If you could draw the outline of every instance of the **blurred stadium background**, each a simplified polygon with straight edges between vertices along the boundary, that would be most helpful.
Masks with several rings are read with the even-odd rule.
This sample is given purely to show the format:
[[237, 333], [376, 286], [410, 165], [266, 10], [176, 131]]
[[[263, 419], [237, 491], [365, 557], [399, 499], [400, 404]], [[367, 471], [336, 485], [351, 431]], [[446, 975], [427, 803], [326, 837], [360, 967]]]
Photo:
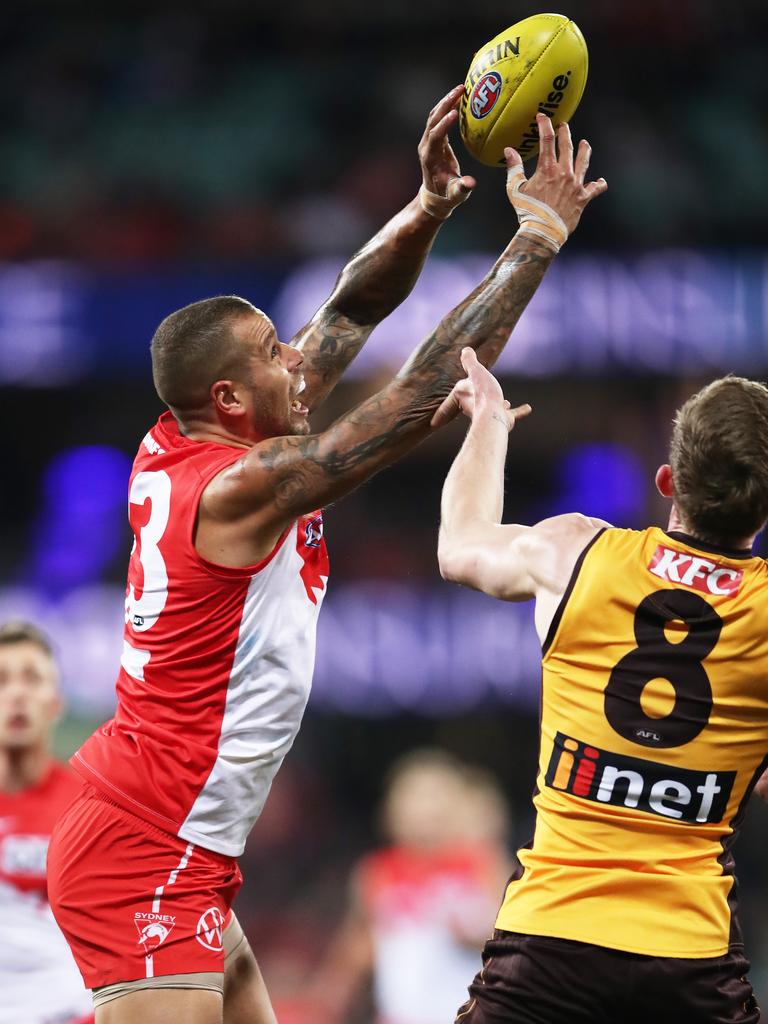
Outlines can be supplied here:
[[[63, 755], [110, 713], [121, 640], [122, 591], [129, 541], [125, 512], [127, 474], [138, 442], [161, 410], [151, 382], [147, 343], [157, 322], [174, 307], [210, 294], [238, 292], [273, 314], [284, 340], [313, 313], [347, 256], [414, 194], [419, 182], [416, 146], [428, 108], [463, 75], [473, 50], [505, 25], [537, 11], [530, 3], [351, 2], [127, 4], [62, 3], [6, 3], [0, 18], [0, 389], [4, 481], [0, 493], [0, 618], [25, 615], [49, 630], [62, 655], [69, 710], [57, 739]], [[765, 0], [637, 2], [571, 0], [559, 9], [576, 19], [590, 44], [590, 79], [572, 129], [593, 144], [593, 174], [607, 177], [611, 191], [591, 209], [526, 314], [501, 366], [508, 396], [534, 405], [534, 415], [512, 436], [506, 516], [525, 523], [558, 511], [582, 510], [630, 527], [664, 520], [651, 484], [677, 403], [703, 382], [731, 369], [764, 379], [768, 371], [768, 141]], [[445, 585], [436, 570], [435, 547], [440, 485], [461, 436], [458, 429], [444, 433], [327, 514], [333, 578], [321, 622], [315, 689], [304, 726], [243, 860], [246, 884], [237, 904], [278, 1005], [289, 1005], [343, 911], [349, 866], [377, 840], [376, 808], [386, 771], [399, 753], [433, 743], [494, 771], [513, 811], [512, 846], [529, 838], [537, 733], [538, 654], [529, 608], [499, 604]], [[480, 179], [476, 193], [443, 230], [421, 282], [408, 302], [380, 329], [316, 427], [371, 392], [440, 316], [478, 280], [516, 226], [498, 174], [463, 156], [463, 168]], [[768, 931], [765, 926], [767, 810], [756, 806], [736, 853], [756, 990], [768, 996]]]

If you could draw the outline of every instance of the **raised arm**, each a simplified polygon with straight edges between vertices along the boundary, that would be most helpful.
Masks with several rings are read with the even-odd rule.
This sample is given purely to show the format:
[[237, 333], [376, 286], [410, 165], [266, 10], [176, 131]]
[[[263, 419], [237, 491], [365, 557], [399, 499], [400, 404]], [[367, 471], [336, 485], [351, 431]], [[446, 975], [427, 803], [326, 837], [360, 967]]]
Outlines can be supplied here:
[[219, 516], [248, 517], [254, 529], [263, 536], [296, 517], [342, 496], [416, 445], [445, 418], [453, 386], [462, 375], [460, 350], [470, 346], [489, 364], [497, 357], [560, 245], [551, 235], [548, 220], [555, 222], [561, 242], [574, 229], [586, 204], [606, 188], [604, 181], [585, 186], [583, 180], [588, 154], [583, 146], [574, 170], [568, 130], [560, 129], [560, 160], [556, 160], [554, 134], [547, 117], [540, 122], [542, 142], [537, 170], [521, 196], [522, 166], [518, 154], [508, 150], [510, 197], [517, 208], [537, 211], [535, 223], [529, 225], [523, 212], [523, 226], [479, 286], [443, 320], [419, 347], [397, 377], [377, 394], [341, 418], [322, 434], [271, 439], [255, 446], [233, 469], [217, 478], [216, 501]]
[[531, 412], [527, 404], [514, 409], [505, 401], [498, 381], [479, 363], [473, 350], [467, 349], [462, 354], [462, 363], [469, 377], [454, 387], [454, 401], [471, 420], [467, 436], [446, 478], [442, 496], [438, 556], [441, 574], [447, 580], [465, 585], [501, 599], [515, 601], [537, 598], [536, 624], [543, 641], [559, 601], [565, 591], [580, 552], [607, 523], [578, 514], [560, 515], [531, 526], [503, 524], [504, 474], [508, 437], [517, 420]]
[[448, 140], [448, 132], [458, 119], [457, 106], [464, 87], [458, 86], [445, 96], [430, 112], [418, 150], [423, 180], [422, 191], [393, 218], [354, 256], [341, 273], [330, 297], [292, 342], [303, 354], [303, 372], [306, 382], [305, 403], [312, 410], [327, 396], [376, 326], [410, 294], [442, 223], [454, 208], [469, 196], [476, 181], [468, 176], [462, 177], [458, 162]]

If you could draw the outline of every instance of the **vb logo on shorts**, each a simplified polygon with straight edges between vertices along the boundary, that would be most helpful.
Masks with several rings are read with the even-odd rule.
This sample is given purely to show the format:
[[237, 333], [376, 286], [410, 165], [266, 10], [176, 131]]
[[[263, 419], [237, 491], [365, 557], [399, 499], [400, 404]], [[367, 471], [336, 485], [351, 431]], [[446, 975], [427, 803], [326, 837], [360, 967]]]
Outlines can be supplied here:
[[196, 935], [197, 941], [206, 948], [215, 952], [223, 950], [223, 937], [224, 917], [221, 911], [216, 907], [211, 907], [202, 914], [197, 924]]
[[547, 786], [587, 800], [635, 809], [686, 823], [701, 823], [719, 822], [723, 819], [736, 774], [732, 771], [707, 772], [685, 769], [656, 762], [617, 754], [597, 748], [557, 732], [545, 780]]

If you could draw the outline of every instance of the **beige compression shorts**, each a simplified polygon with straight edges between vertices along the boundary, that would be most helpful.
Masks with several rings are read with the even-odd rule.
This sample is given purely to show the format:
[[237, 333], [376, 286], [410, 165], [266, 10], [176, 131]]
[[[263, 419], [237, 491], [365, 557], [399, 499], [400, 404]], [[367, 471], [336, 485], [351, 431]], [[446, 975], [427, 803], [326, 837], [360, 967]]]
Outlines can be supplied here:
[[[199, 973], [175, 974], [134, 980], [107, 985], [93, 990], [93, 1001], [94, 1009], [134, 991], [149, 989], [200, 989], [216, 991], [223, 995], [225, 973], [219, 972]], [[225, 972], [230, 963], [246, 941], [244, 933], [236, 917], [232, 913], [230, 921], [225, 928], [222, 936], [225, 956], [224, 963]]]

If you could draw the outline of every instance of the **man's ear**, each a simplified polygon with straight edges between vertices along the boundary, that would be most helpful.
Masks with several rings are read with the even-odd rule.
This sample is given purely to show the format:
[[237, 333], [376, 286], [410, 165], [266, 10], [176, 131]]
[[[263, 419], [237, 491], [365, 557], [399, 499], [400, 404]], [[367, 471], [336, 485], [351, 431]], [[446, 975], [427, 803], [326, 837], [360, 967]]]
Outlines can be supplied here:
[[655, 478], [655, 483], [658, 491], [663, 497], [671, 499], [674, 497], [674, 490], [671, 466], [668, 464], [663, 464], [658, 468]]
[[210, 390], [210, 395], [215, 408], [221, 413], [228, 416], [236, 416], [243, 415], [246, 411], [239, 397], [239, 389], [237, 383], [231, 380], [220, 380], [213, 383]]

